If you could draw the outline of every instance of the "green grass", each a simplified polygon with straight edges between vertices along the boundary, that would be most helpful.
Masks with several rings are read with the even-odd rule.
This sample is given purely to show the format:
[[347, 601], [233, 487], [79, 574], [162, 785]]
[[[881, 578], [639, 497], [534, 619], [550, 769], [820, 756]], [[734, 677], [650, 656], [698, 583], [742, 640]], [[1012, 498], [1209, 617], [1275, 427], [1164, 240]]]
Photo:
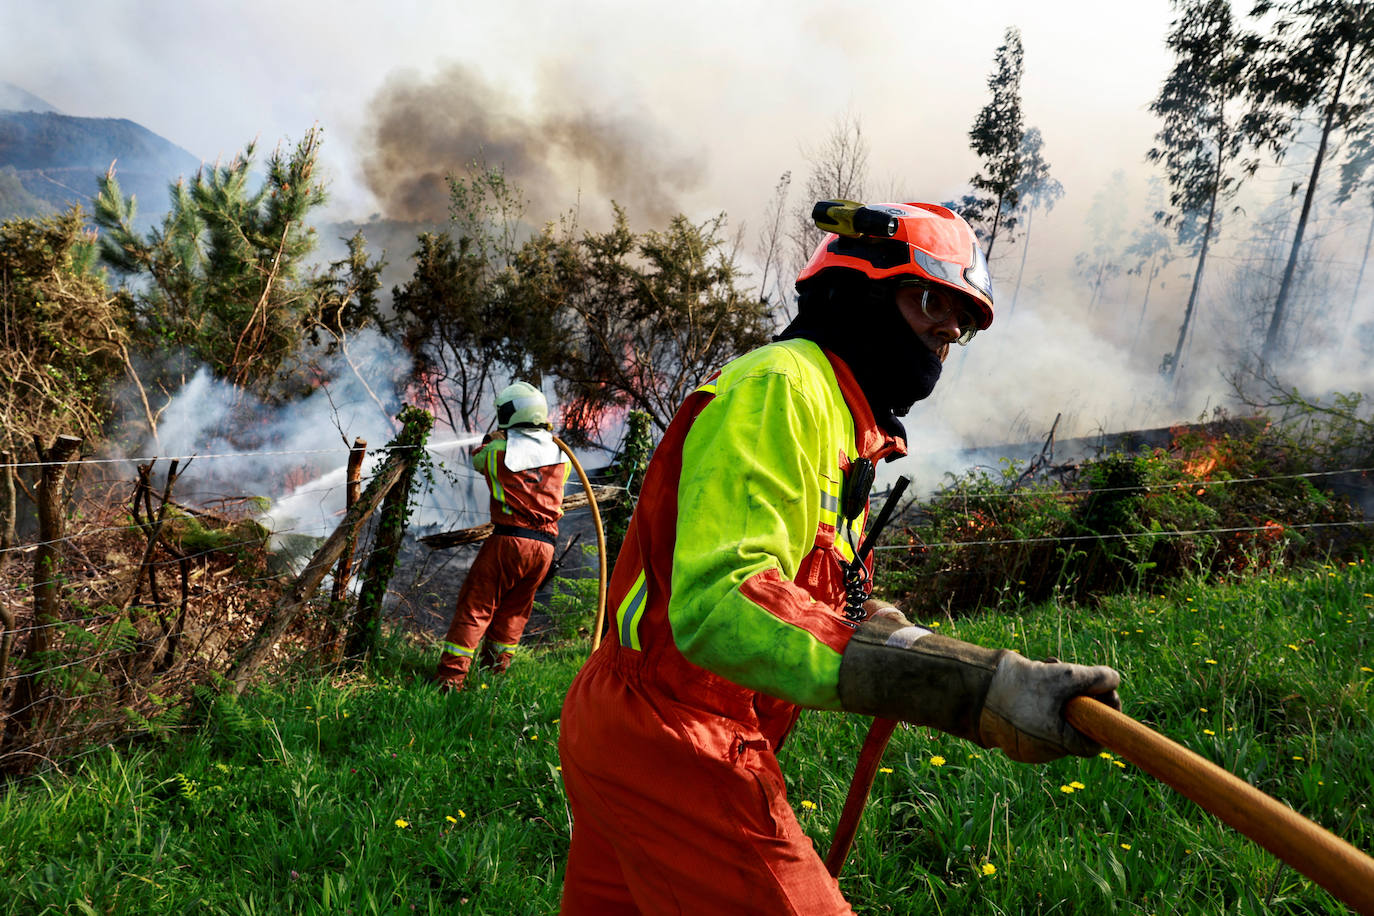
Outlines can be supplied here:
[[[523, 654], [509, 673], [452, 696], [423, 684], [433, 658], [397, 640], [371, 674], [325, 681], [303, 678], [213, 705], [203, 730], [170, 743], [96, 752], [12, 789], [0, 801], [0, 914], [548, 913], [556, 910], [570, 824], [556, 767], [559, 706], [586, 646], [574, 645]], [[1027, 767], [927, 729], [900, 728], [891, 742], [841, 884], [861, 913], [1197, 913], [1343, 913], [1342, 905], [1254, 844], [1129, 764], [1106, 756]], [[1362, 564], [1216, 586], [1191, 583], [1167, 595], [1111, 599], [1096, 607], [1012, 606], [977, 619], [926, 621], [961, 639], [1120, 667], [1126, 712], [1237, 774], [1367, 851], [1374, 846], [1374, 761], [1374, 568]], [[822, 852], [828, 847], [867, 721], [853, 716], [807, 713], [781, 755], [792, 803]]]

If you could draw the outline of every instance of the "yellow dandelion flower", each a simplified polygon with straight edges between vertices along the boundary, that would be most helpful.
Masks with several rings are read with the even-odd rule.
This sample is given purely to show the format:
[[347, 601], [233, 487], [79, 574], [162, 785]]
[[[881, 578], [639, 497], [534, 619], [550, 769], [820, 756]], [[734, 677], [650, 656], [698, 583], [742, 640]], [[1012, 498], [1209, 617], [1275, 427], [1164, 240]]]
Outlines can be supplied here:
[[1216, 733], [1210, 729], [1204, 729], [1203, 732], [1206, 735], [1211, 736], [1215, 736]]
[[1205, 663], [1210, 665], [1214, 665], [1218, 664], [1217, 660], [1210, 658], [1205, 659]]
[[892, 768], [888, 767], [881, 767], [879, 770], [880, 773], [886, 774], [890, 774], [894, 772]]
[[394, 821], [395, 826], [402, 829], [406, 828], [410, 826], [409, 822], [402, 818], [399, 818]]
[[996, 872], [996, 867], [991, 863], [983, 863], [981, 867], [982, 874], [985, 876], [993, 876]]
[[1113, 759], [1113, 756], [1110, 752], [1105, 751], [1101, 752], [1097, 755], [1101, 758], [1109, 761]]
[[1367, 666], [1361, 666], [1360, 671], [1367, 673], [1374, 673], [1374, 668]]
[[1304, 760], [1304, 757], [1300, 755], [1294, 755], [1292, 759], [1296, 761], [1300, 761]]
[[1287, 648], [1288, 648], [1295, 652], [1300, 650], [1298, 645], [1291, 644], [1286, 644]]
[[930, 623], [930, 627], [933, 629], [939, 628], [942, 624], [938, 621]]
[[1087, 787], [1079, 781], [1072, 781], [1070, 784], [1074, 789], [1081, 790], [1085, 789]]
[[1070, 785], [1061, 785], [1059, 788], [1062, 793], [1067, 794], [1071, 794], [1075, 792], [1075, 788]]
[[537, 734], [533, 734], [532, 736], [531, 734], [530, 740], [535, 741], [539, 740], [539, 736]]
[[937, 767], [942, 766], [946, 763], [946, 759], [943, 756], [935, 755], [929, 759], [930, 764]]
[[801, 807], [808, 810], [813, 809], [816, 807], [815, 803], [809, 800], [801, 800]]
[[1112, 763], [1120, 768], [1125, 768], [1126, 764], [1119, 760], [1113, 760]]
[[485, 683], [484, 683], [479, 684], [481, 690], [487, 690], [489, 685]]
[[1207, 713], [1209, 712], [1209, 708], [1205, 707], [1199, 707], [1199, 711], [1202, 713]]
[[458, 813], [459, 818], [466, 818], [467, 816], [465, 812], [459, 808]]
[[451, 815], [447, 815], [445, 818], [449, 823], [456, 824], [459, 820]]
[[1121, 849], [1129, 851], [1133, 847], [1128, 842], [1119, 844]]

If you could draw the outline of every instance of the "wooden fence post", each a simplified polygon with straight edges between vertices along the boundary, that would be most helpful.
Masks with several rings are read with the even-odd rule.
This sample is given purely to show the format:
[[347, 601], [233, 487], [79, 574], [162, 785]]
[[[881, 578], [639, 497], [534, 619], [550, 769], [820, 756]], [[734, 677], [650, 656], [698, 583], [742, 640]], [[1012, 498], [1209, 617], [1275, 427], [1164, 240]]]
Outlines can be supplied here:
[[[420, 450], [433, 418], [428, 413], [407, 407], [400, 415], [404, 425], [401, 434], [390, 444], [388, 456], [358, 500], [345, 514], [339, 525], [317, 550], [300, 574], [289, 591], [278, 603], [255, 635], [240, 653], [226, 675], [236, 694], [241, 694], [255, 673], [313, 596], [331, 567], [341, 556], [347, 543], [355, 538], [362, 525], [403, 478], [408, 489], [415, 462], [421, 458]], [[414, 410], [428, 421], [414, 448], [402, 448], [407, 431], [416, 423], [406, 423], [408, 412]]]
[[389, 581], [394, 571], [410, 515], [410, 496], [415, 470], [422, 458], [422, 451], [433, 422], [432, 415], [418, 408], [405, 407], [398, 416], [403, 428], [390, 445], [406, 457], [404, 476], [388, 495], [380, 513], [373, 544], [363, 571], [363, 583], [360, 589], [357, 608], [352, 618], [345, 646], [345, 656], [352, 659], [362, 660], [375, 650], [380, 634], [381, 608]]
[[[0, 452], [0, 551], [6, 551], [15, 547], [17, 543], [16, 527], [17, 505], [17, 495], [15, 481], [15, 469], [12, 465], [10, 452]], [[6, 558], [0, 557], [1, 564]]]
[[[53, 647], [52, 628], [60, 620], [58, 570], [61, 541], [64, 535], [65, 523], [62, 506], [69, 461], [82, 442], [79, 437], [58, 436], [51, 448], [45, 449], [37, 436], [34, 444], [42, 469], [36, 492], [39, 523], [39, 536], [34, 565], [34, 620], [25, 653], [29, 657], [41, 656]], [[41, 693], [37, 682], [38, 670], [29, 670], [18, 678], [11, 703], [10, 727], [6, 736], [10, 746], [37, 721], [41, 724]]]
[[[351, 578], [357, 538], [350, 538], [345, 543], [344, 550], [334, 569], [330, 606], [330, 637], [328, 651], [331, 661], [337, 661], [342, 651], [343, 625], [348, 587]], [[361, 470], [366, 453], [367, 441], [361, 438], [355, 438], [347, 463], [345, 500], [345, 512], [359, 500], [361, 488], [360, 484]]]

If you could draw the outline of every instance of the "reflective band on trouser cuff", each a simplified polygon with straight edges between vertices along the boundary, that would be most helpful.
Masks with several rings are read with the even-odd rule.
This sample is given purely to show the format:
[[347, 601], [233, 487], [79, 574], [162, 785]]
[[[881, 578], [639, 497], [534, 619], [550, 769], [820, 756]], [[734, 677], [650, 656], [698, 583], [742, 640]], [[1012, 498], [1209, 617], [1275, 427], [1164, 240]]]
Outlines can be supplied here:
[[621, 645], [638, 651], [642, 649], [638, 635], [637, 628], [643, 612], [647, 593], [646, 572], [641, 570], [631, 590], [620, 604], [616, 612], [617, 628]]
[[440, 644], [444, 651], [454, 655], [470, 658], [475, 657], [476, 647], [469, 648], [461, 646], [451, 642], [445, 641]]
[[495, 652], [504, 653], [512, 653], [517, 649], [517, 644], [503, 644], [492, 641], [488, 641], [487, 645]]

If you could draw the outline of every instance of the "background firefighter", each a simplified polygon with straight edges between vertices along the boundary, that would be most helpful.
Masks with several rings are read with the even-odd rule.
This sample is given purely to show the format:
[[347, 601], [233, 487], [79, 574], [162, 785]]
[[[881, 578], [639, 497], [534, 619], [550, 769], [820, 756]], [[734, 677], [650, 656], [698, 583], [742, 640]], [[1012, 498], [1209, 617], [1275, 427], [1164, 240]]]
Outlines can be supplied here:
[[551, 566], [569, 467], [568, 459], [552, 438], [546, 399], [535, 386], [517, 381], [501, 391], [496, 398], [498, 431], [487, 435], [472, 456], [474, 467], [484, 475], [491, 494], [490, 513], [495, 529], [479, 551], [462, 586], [433, 680], [444, 688], [462, 687], [480, 646], [482, 667], [498, 671], [507, 669], [531, 613], [535, 592]]
[[868, 568], [854, 558], [866, 520], [873, 465], [906, 453], [906, 437], [898, 417], [933, 390], [951, 343], [966, 343], [994, 318], [990, 276], [972, 231], [956, 213], [930, 203], [879, 206], [822, 201], [814, 215], [828, 234], [798, 278], [798, 318], [773, 342], [731, 362], [684, 401], [654, 455], [610, 583], [611, 633], [573, 681], [561, 716], [560, 757], [574, 824], [562, 902], [563, 914], [694, 913], [851, 913], [789, 806], [775, 754], [803, 707], [853, 711], [930, 725], [1028, 762], [1095, 753], [1095, 745], [1063, 722], [1061, 707], [1071, 696], [1089, 694], [1116, 705], [1117, 673], [1110, 668], [1039, 662], [932, 634], [867, 597]]

